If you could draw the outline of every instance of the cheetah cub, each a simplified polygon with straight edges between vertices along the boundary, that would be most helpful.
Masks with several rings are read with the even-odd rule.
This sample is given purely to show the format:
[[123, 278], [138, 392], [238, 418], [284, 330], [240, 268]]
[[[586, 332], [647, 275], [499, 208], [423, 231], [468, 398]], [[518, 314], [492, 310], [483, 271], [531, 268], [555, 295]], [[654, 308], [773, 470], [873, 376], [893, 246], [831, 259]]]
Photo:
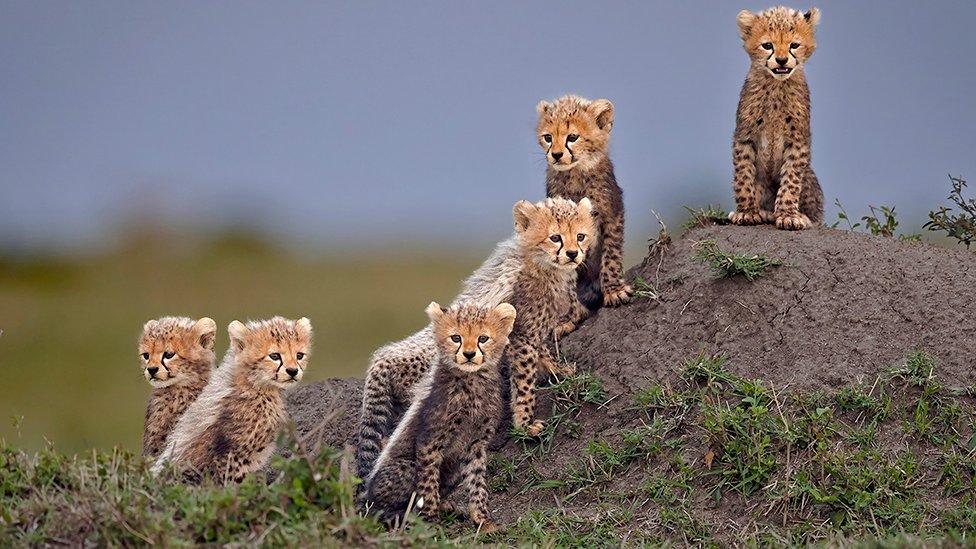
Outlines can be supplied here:
[[823, 222], [823, 193], [811, 164], [810, 100], [804, 65], [816, 48], [814, 30], [820, 19], [820, 11], [814, 8], [805, 13], [783, 7], [773, 7], [757, 14], [744, 10], [738, 14], [737, 21], [744, 48], [751, 58], [751, 64], [740, 95], [733, 143], [734, 191], [737, 209], [729, 217], [734, 224], [750, 225], [773, 222], [778, 229], [801, 230]]
[[466, 510], [468, 517], [484, 529], [491, 529], [485, 477], [488, 445], [495, 434], [503, 404], [500, 362], [516, 317], [516, 309], [505, 302], [491, 309], [470, 305], [444, 307], [432, 302], [426, 310], [432, 322], [436, 351], [432, 374], [425, 379], [424, 397], [414, 401], [383, 451], [366, 481], [366, 498], [383, 517], [391, 518], [404, 512], [413, 496], [417, 510], [427, 517], [434, 517], [442, 511], [463, 511], [446, 502], [460, 483], [466, 486], [468, 494]]
[[[364, 478], [368, 475], [384, 444], [384, 440], [396, 426], [399, 419], [415, 397], [415, 390], [422, 377], [426, 375], [434, 358], [436, 348], [431, 324], [403, 340], [384, 345], [373, 354], [365, 377], [356, 456], [358, 477]], [[559, 246], [546, 239], [532, 241], [524, 239], [516, 231], [515, 235], [499, 244], [491, 256], [465, 281], [461, 292], [452, 305], [469, 304], [490, 308], [512, 299], [516, 280], [522, 271], [528, 268], [535, 268], [534, 258], [531, 265], [527, 259], [536, 257], [535, 249], [550, 255], [549, 248]], [[551, 374], [562, 375], [570, 373], [571, 369], [561, 367], [556, 361], [547, 361], [542, 364]], [[537, 208], [544, 210], [561, 208], [565, 201], [539, 202]], [[569, 309], [570, 289], [575, 288], [575, 279], [566, 289], [566, 295], [561, 306], [564, 315]], [[575, 239], [569, 245], [575, 246]]]
[[246, 324], [234, 320], [228, 327], [231, 347], [208, 385], [179, 421], [167, 441], [166, 448], [153, 467], [158, 472], [167, 461], [186, 468], [191, 479], [206, 475], [221, 483], [240, 482], [248, 474], [261, 469], [266, 465], [274, 448], [275, 436], [287, 419], [283, 395], [284, 391], [293, 387], [302, 379], [308, 360], [312, 338], [312, 328], [308, 319], [291, 320], [275, 316], [271, 320], [253, 321]]
[[576, 201], [589, 197], [598, 216], [599, 241], [590, 252], [588, 260], [579, 267], [578, 292], [582, 303], [573, 302], [574, 306], [564, 325], [560, 327], [559, 335], [569, 332], [601, 304], [612, 307], [628, 302], [633, 291], [623, 280], [624, 209], [622, 189], [617, 184], [612, 163], [609, 157], [609, 142], [614, 116], [614, 105], [607, 99], [590, 100], [573, 95], [568, 95], [552, 102], [542, 101], [537, 105], [538, 119], [537, 131], [538, 141], [547, 157], [546, 190], [548, 197], [561, 197]]
[[198, 320], [182, 317], [164, 317], [145, 322], [138, 346], [143, 374], [153, 389], [146, 409], [142, 456], [156, 458], [162, 450], [166, 439], [179, 418], [196, 399], [208, 382], [215, 363], [214, 348], [216, 325], [212, 319], [204, 317]]
[[545, 422], [534, 418], [535, 388], [539, 367], [548, 368], [556, 361], [547, 342], [570, 307], [569, 301], [578, 301], [567, 289], [576, 286], [578, 269], [587, 259], [587, 251], [594, 241], [595, 223], [592, 203], [585, 196], [578, 203], [562, 198], [550, 198], [537, 204], [521, 201], [515, 205], [513, 212], [519, 240], [528, 244], [524, 248], [524, 266], [515, 282], [511, 303], [519, 312], [506, 353], [506, 361], [510, 366], [513, 426], [532, 436], [540, 435]]

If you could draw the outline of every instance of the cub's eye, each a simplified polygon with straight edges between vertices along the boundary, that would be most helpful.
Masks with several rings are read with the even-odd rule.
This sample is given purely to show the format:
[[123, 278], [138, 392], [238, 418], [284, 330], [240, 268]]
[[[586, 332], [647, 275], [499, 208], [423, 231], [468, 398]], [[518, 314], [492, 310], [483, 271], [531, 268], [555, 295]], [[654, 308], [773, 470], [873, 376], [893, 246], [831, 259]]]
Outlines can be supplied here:
[[578, 242], [582, 242], [585, 240], [586, 236], [584, 233], [579, 233], [577, 236], [577, 238]]
[[572, 143], [577, 141], [579, 137], [579, 135], [575, 134], [569, 134], [567, 137], [567, 142]]
[[486, 343], [489, 339], [489, 337], [484, 335], [480, 336], [479, 335], [478, 342], [481, 343]]
[[163, 354], [163, 358], [168, 360], [169, 359], [173, 358], [175, 355], [175, 353], [173, 352], [166, 352]]
[[141, 356], [143, 359], [148, 361], [150, 357], [149, 353], [147, 352], [145, 352], [141, 354]]
[[305, 357], [305, 353], [299, 352], [297, 353], [296, 354], [296, 358], [297, 360], [301, 360]]
[[790, 44], [790, 49], [796, 49], [800, 47], [800, 44], [795, 42], [794, 42]]
[[773, 50], [774, 45], [770, 42], [765, 42], [761, 44], [762, 49], [769, 50], [769, 51]]
[[544, 134], [542, 137], [546, 143], [552, 143], [552, 135], [550, 134]]
[[278, 353], [272, 353], [267, 356], [272, 360], [275, 361], [280, 361], [282, 356]]
[[549, 237], [552, 242], [556, 243], [561, 242], [561, 236], [557, 234], [554, 234]]
[[462, 339], [461, 336], [457, 335], [453, 335], [452, 334], [451, 339], [454, 343], [461, 343]]

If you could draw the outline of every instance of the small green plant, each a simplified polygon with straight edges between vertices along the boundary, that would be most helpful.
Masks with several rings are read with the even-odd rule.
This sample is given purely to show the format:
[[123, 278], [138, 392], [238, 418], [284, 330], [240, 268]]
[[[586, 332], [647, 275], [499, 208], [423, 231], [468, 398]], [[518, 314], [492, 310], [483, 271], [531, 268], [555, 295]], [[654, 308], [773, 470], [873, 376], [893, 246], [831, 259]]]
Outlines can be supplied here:
[[947, 198], [954, 204], [954, 208], [942, 206], [938, 211], [929, 212], [929, 221], [922, 226], [931, 231], [939, 231], [944, 232], [950, 237], [965, 245], [968, 250], [976, 239], [976, 198], [963, 198], [963, 192], [967, 185], [966, 181], [959, 177], [949, 176], [952, 190]]
[[[862, 216], [863, 225], [859, 222], [855, 223], [844, 208], [839, 199], [835, 199], [835, 204], [840, 211], [838, 215], [838, 221], [833, 224], [832, 228], [837, 228], [841, 221], [847, 222], [850, 231], [854, 231], [863, 226], [867, 232], [874, 236], [889, 238], [894, 237], [899, 224], [895, 207], [889, 207], [884, 205], [877, 207], [869, 204], [870, 215]], [[921, 240], [921, 234], [901, 234], [899, 240], [917, 242]]]
[[769, 269], [783, 265], [782, 261], [757, 254], [749, 255], [728, 253], [719, 249], [715, 241], [711, 240], [705, 240], [697, 244], [698, 251], [696, 255], [697, 259], [709, 265], [719, 278], [732, 278], [740, 275], [751, 281], [766, 274]]
[[682, 206], [689, 213], [689, 218], [684, 222], [682, 226], [685, 230], [712, 225], [725, 225], [729, 223], [729, 213], [715, 206], [707, 205], [707, 206], [694, 209], [687, 206]]
[[632, 285], [633, 289], [633, 297], [640, 299], [659, 300], [661, 293], [657, 288], [649, 283], [642, 277], [637, 277]]

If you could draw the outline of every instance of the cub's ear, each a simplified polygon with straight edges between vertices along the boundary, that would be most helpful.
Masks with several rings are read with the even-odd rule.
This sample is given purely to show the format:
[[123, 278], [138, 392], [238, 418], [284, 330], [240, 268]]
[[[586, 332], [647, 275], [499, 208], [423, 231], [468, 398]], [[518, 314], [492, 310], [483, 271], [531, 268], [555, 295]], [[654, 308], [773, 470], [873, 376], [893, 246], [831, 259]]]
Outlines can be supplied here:
[[757, 16], [752, 12], [748, 10], [741, 10], [737, 16], [737, 22], [741, 39], [745, 41], [749, 34]]
[[589, 109], [592, 114], [595, 118], [599, 128], [610, 133], [613, 124], [614, 108], [612, 102], [607, 99], [598, 99], [591, 102]]
[[492, 313], [495, 317], [499, 325], [501, 331], [498, 335], [499, 339], [506, 337], [509, 335], [513, 328], [517, 313], [515, 308], [510, 303], [501, 303], [493, 309]]
[[157, 319], [151, 319], [144, 324], [143, 328], [143, 332], [147, 332], [157, 327], [159, 323]]
[[804, 19], [809, 22], [811, 26], [817, 26], [820, 20], [821, 14], [819, 8], [812, 8], [803, 15]]
[[577, 207], [578, 211], [584, 215], [591, 216], [593, 215], [593, 209], [591, 201], [588, 197], [584, 197], [578, 202]]
[[296, 321], [295, 326], [296, 326], [296, 330], [300, 337], [307, 338], [311, 338], [313, 333], [312, 326], [309, 319], [304, 316]]
[[213, 350], [215, 342], [215, 338], [217, 326], [214, 320], [208, 317], [203, 317], [195, 322], [192, 329], [193, 333], [198, 339], [199, 343], [204, 349]]
[[536, 109], [537, 113], [541, 116], [548, 113], [553, 106], [553, 104], [547, 101], [543, 100], [536, 105]]
[[235, 352], [239, 352], [243, 350], [245, 345], [245, 338], [247, 334], [247, 329], [245, 325], [239, 321], [235, 320], [228, 325], [228, 332], [232, 348]]
[[447, 309], [443, 307], [436, 302], [432, 301], [425, 310], [429, 317], [432, 322], [435, 322], [441, 318], [447, 311]]
[[537, 207], [529, 201], [521, 200], [513, 206], [513, 215], [515, 223], [515, 230], [520, 233], [525, 231], [529, 226], [533, 217], [537, 214]]

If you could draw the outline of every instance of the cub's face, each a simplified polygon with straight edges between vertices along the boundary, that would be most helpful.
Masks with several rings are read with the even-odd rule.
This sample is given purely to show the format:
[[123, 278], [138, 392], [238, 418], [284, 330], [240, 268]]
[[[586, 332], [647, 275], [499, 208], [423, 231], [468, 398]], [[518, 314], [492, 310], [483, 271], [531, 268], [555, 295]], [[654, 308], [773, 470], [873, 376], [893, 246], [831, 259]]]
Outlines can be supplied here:
[[548, 165], [558, 171], [566, 171], [578, 166], [587, 170], [607, 155], [609, 136], [613, 121], [613, 105], [609, 100], [601, 99], [591, 101], [575, 96], [567, 96], [552, 102], [542, 101], [536, 106], [539, 117], [537, 128], [538, 141], [546, 155]]
[[756, 14], [744, 9], [738, 14], [737, 21], [744, 48], [751, 58], [753, 63], [762, 67], [776, 80], [785, 80], [791, 77], [796, 71], [812, 54], [816, 47], [814, 30], [820, 19], [820, 12], [816, 7], [805, 13], [788, 8], [778, 7]]
[[588, 198], [583, 198], [578, 204], [572, 201], [557, 197], [533, 204], [527, 201], [519, 201], [513, 208], [516, 230], [521, 246], [528, 251], [529, 255], [541, 263], [549, 264], [562, 269], [573, 270], [585, 260], [587, 252], [595, 237], [595, 226], [591, 202]]
[[470, 306], [444, 308], [433, 301], [427, 308], [427, 312], [432, 322], [438, 351], [441, 357], [452, 358], [452, 366], [464, 372], [476, 372], [486, 364], [497, 364], [501, 357], [514, 324], [516, 313], [514, 307], [507, 303], [503, 303], [492, 309]]
[[312, 328], [309, 319], [290, 320], [280, 317], [275, 317], [269, 320], [245, 323], [234, 321], [229, 325], [228, 330], [235, 359], [238, 365], [249, 370], [249, 378], [258, 386], [273, 386], [286, 389], [292, 387], [301, 380], [308, 363], [312, 339]]
[[140, 361], [144, 376], [153, 388], [161, 388], [193, 380], [202, 375], [208, 375], [215, 358], [213, 351], [217, 324], [211, 319], [205, 317], [198, 320], [181, 317], [164, 317], [159, 319], [148, 321], [144, 326], [138, 345]]

